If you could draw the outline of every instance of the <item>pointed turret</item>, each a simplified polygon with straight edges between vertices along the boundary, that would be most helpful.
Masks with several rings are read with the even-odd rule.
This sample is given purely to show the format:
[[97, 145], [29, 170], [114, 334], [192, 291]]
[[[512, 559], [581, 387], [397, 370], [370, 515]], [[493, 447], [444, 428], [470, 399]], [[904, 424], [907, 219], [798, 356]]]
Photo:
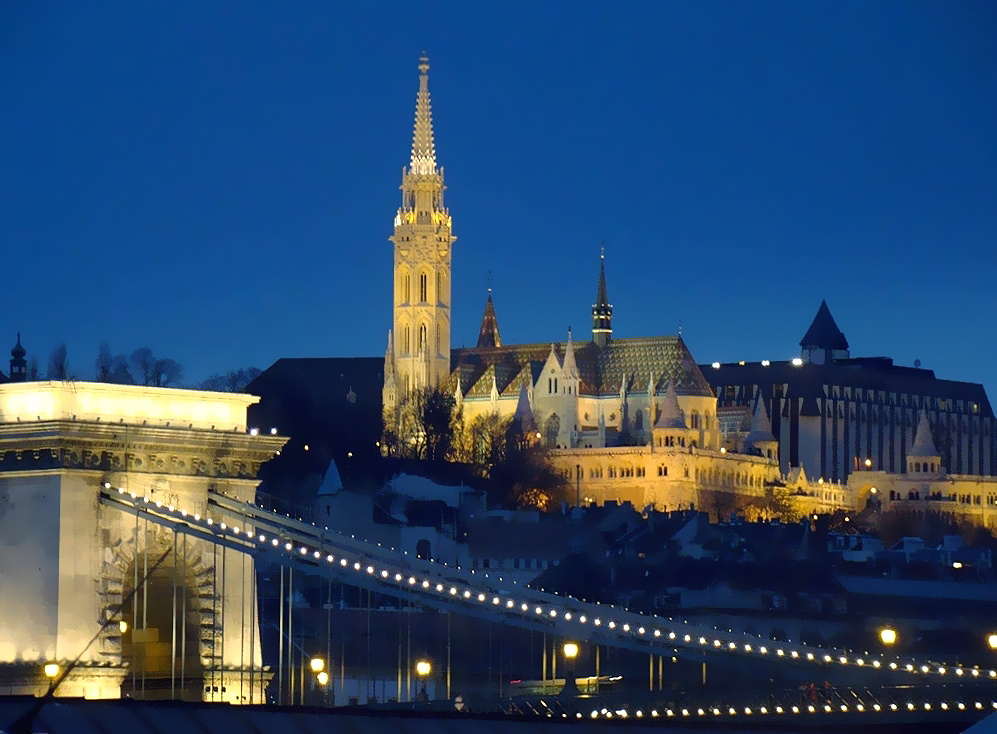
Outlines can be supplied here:
[[849, 346], [846, 338], [837, 325], [827, 305], [826, 300], [822, 300], [820, 307], [810, 326], [800, 342], [804, 361], [815, 364], [827, 364], [832, 362], [836, 359], [847, 359], [849, 355]]
[[592, 308], [593, 325], [592, 326], [593, 342], [601, 347], [605, 347], [611, 339], [612, 331], [612, 317], [613, 307], [608, 301], [605, 271], [605, 256], [603, 247], [600, 253], [600, 272], [596, 300]]
[[578, 375], [577, 366], [573, 344], [571, 328], [569, 326], [564, 359], [562, 365], [565, 379], [577, 379]]
[[10, 370], [10, 382], [20, 382], [26, 380], [26, 369], [27, 363], [25, 359], [26, 351], [21, 344], [20, 334], [18, 331], [16, 344], [11, 351]]
[[391, 330], [388, 330], [387, 339], [387, 343], [385, 355], [384, 374], [386, 384], [389, 379], [393, 382], [395, 375], [395, 364], [393, 340], [393, 335]]
[[534, 416], [529, 401], [527, 385], [523, 384], [521, 387], [515, 412], [509, 429], [516, 432], [521, 436], [532, 439], [536, 438], [537, 430]]
[[921, 458], [928, 457], [934, 457], [939, 455], [932, 436], [929, 420], [926, 412], [922, 410], [916, 431], [914, 440], [912, 445], [908, 452], [908, 456]]
[[941, 464], [941, 456], [933, 439], [930, 423], [926, 411], [922, 411], [912, 444], [906, 455], [906, 466], [908, 474], [941, 474], [944, 470]]
[[685, 429], [686, 426], [684, 414], [679, 404], [676, 389], [675, 391], [674, 382], [670, 380], [669, 385], [662, 400], [661, 411], [654, 425], [654, 429]]
[[477, 348], [488, 347], [501, 347], [502, 343], [501, 339], [492, 297], [492, 290], [489, 286], [485, 308], [479, 332], [477, 343]]
[[428, 71], [430, 67], [428, 59], [424, 52], [419, 61], [419, 90], [417, 94], [413, 141], [410, 165], [412, 173], [421, 174], [432, 174], [437, 172], [436, 167], [435, 148], [432, 123], [432, 115], [428, 85]]
[[745, 448], [755, 450], [767, 458], [776, 458], [778, 443], [773, 434], [770, 420], [764, 397], [759, 392], [749, 432], [744, 440]]

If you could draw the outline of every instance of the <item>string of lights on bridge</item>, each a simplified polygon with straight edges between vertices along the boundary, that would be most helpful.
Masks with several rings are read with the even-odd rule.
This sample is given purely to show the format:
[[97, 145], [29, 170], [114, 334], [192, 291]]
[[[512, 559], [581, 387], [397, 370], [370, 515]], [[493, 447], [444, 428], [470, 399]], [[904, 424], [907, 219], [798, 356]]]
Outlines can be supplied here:
[[[723, 636], [701, 634], [689, 623], [670, 620], [670, 626], [660, 625], [661, 619], [654, 617], [655, 624], [615, 620], [608, 615], [640, 617], [634, 613], [608, 605], [599, 616], [573, 611], [562, 605], [506, 598], [504, 593], [485, 592], [461, 584], [416, 576], [386, 567], [378, 568], [370, 558], [348, 558], [305, 545], [298, 545], [279, 535], [269, 535], [205, 516], [117, 487], [117, 495], [130, 497], [137, 511], [144, 505], [187, 522], [193, 522], [212, 534], [218, 533], [267, 552], [283, 552], [299, 559], [339, 566], [343, 570], [364, 574], [386, 584], [394, 584], [403, 590], [432, 594], [455, 601], [487, 606], [501, 612], [527, 615], [537, 620], [573, 622], [581, 629], [589, 626], [614, 633], [619, 638], [624, 635], [651, 645], [666, 645], [721, 652], [760, 656], [818, 664], [864, 667], [914, 674], [929, 674], [997, 678], [997, 670], [982, 671], [977, 667], [920, 662], [898, 658], [889, 661], [881, 656], [867, 656], [806, 646], [793, 647], [763, 644], [759, 637], [754, 643], [732, 639]], [[284, 523], [283, 516], [251, 503], [245, 503], [268, 522]], [[105, 481], [104, 490], [111, 490], [111, 485]]]

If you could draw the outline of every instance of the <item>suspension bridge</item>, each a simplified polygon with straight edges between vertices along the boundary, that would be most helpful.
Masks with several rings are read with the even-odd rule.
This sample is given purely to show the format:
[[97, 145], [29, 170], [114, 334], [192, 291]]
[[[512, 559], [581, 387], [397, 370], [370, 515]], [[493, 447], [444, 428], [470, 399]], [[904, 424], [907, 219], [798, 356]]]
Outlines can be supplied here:
[[[446, 715], [535, 717], [582, 721], [658, 719], [675, 723], [793, 721], [797, 729], [825, 725], [832, 720], [858, 727], [881, 723], [973, 721], [997, 710], [997, 670], [951, 660], [829, 649], [794, 641], [778, 642], [689, 620], [644, 614], [512, 584], [499, 573], [458, 568], [279, 514], [254, 502], [258, 466], [283, 445], [283, 437], [246, 427], [245, 410], [253, 396], [56, 383], [0, 387], [0, 538], [6, 549], [0, 564], [8, 592], [0, 596], [6, 630], [0, 643], [0, 693], [57, 693], [64, 696], [178, 699], [245, 704], [249, 709], [281, 703], [295, 676], [290, 585], [280, 587], [277, 669], [263, 665], [257, 572], [264, 565], [373, 594], [398, 599], [408, 606], [476, 619], [492, 627], [542, 634], [544, 688], [539, 694], [479, 696], [456, 709], [447, 684]], [[547, 683], [547, 640], [566, 640], [647, 657], [650, 686], [642, 693], [566, 696], [569, 680]], [[733, 690], [663, 691], [661, 667], [665, 658], [736, 667], [750, 683]], [[792, 671], [788, 678], [834, 682], [831, 688], [811, 696], [761, 683], [769, 667]], [[406, 702], [411, 685], [402, 683], [400, 640], [396, 706]], [[448, 651], [445, 669], [448, 685], [453, 664]], [[474, 653], [464, 640], [461, 658]]]

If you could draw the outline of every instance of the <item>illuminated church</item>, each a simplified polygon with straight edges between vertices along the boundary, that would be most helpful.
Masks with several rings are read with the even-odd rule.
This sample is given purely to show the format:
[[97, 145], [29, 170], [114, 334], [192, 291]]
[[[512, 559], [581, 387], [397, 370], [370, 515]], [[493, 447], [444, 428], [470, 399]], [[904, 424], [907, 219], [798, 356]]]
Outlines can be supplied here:
[[[626, 461], [598, 469], [591, 462], [598, 452], [658, 452], [651, 475], [675, 479], [666, 483], [687, 485], [682, 504], [693, 504], [697, 482], [742, 483], [760, 489], [766, 479], [778, 478], [778, 463], [770, 431], [755, 432], [761, 446], [751, 455], [723, 454], [714, 393], [680, 336], [614, 339], [604, 257], [600, 261], [590, 337], [577, 341], [569, 331], [564, 342], [503, 345], [493, 302], [489, 292], [476, 347], [451, 349], [451, 295], [452, 219], [444, 203], [444, 169], [436, 161], [428, 80], [429, 60], [421, 58], [411, 159], [402, 176], [402, 201], [394, 220], [394, 255], [393, 320], [384, 361], [383, 408], [387, 426], [397, 425], [399, 408], [406, 394], [432, 387], [452, 394], [467, 423], [490, 413], [504, 419], [527, 410], [543, 444], [554, 450], [555, 460], [577, 485], [584, 477], [591, 500], [620, 499], [619, 488], [597, 491], [600, 480], [647, 477], [647, 462]], [[725, 465], [708, 469], [702, 460], [665, 461], [665, 454], [695, 456]], [[633, 496], [641, 507], [647, 498]]]
[[393, 319], [384, 359], [382, 401], [385, 426], [405, 439], [400, 417], [406, 396], [429, 388], [452, 394], [467, 426], [480, 416], [519, 417], [551, 452], [552, 460], [572, 486], [574, 503], [621, 501], [664, 509], [702, 508], [711, 495], [724, 494], [763, 500], [781, 487], [803, 511], [858, 507], [864, 499], [844, 484], [852, 467], [903, 471], [920, 412], [929, 412], [933, 429], [946, 444], [942, 454], [955, 469], [991, 474], [995, 465], [994, 418], [982, 386], [935, 379], [929, 371], [894, 367], [891, 360], [850, 358], [847, 342], [823, 303], [801, 344], [803, 358], [785, 362], [698, 366], [680, 335], [613, 339], [613, 308], [609, 301], [604, 254], [600, 260], [591, 331], [580, 338], [568, 331], [563, 342], [503, 345], [490, 289], [475, 348], [451, 348], [452, 219], [444, 203], [444, 169], [437, 164], [428, 83], [428, 58], [421, 57], [411, 161], [402, 174], [402, 201], [394, 220]]

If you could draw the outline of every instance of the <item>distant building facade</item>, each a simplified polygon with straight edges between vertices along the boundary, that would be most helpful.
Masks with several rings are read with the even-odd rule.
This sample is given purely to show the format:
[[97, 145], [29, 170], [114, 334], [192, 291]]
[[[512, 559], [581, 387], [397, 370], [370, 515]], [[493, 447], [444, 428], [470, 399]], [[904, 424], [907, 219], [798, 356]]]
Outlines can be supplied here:
[[888, 357], [850, 358], [848, 344], [824, 301], [801, 342], [801, 357], [793, 360], [703, 365], [704, 375], [715, 392], [719, 410], [754, 405], [760, 396], [771, 417], [772, 429], [780, 448], [780, 465], [783, 473], [795, 466], [803, 466], [809, 476], [844, 483], [853, 471], [869, 468], [894, 473], [904, 472], [908, 447], [912, 444], [920, 414], [925, 411], [935, 432], [942, 461], [954, 474], [993, 475], [997, 469], [994, 414], [982, 384], [937, 379], [932, 370], [898, 366]]

